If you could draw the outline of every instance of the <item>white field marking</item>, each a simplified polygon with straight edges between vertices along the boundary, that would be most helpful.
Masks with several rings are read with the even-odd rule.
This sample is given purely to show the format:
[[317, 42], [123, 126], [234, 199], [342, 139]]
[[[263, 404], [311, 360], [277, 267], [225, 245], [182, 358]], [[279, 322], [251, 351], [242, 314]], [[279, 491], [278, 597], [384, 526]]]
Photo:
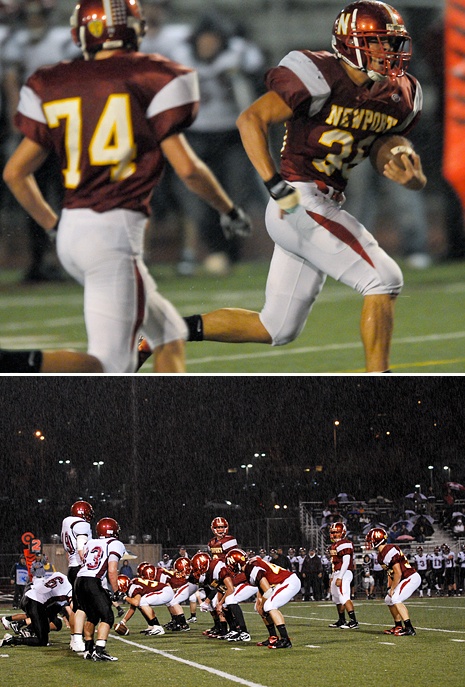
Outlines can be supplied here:
[[[429, 627], [422, 627], [415, 625], [416, 630], [436, 632], [442, 633], [465, 634], [465, 630], [454, 630], [444, 629]], [[385, 623], [372, 623], [362, 622], [358, 621], [360, 626], [374, 627], [372, 628], [381, 627], [385, 627], [388, 623], [388, 619]], [[291, 615], [286, 613], [286, 619], [288, 618], [302, 620], [310, 620], [308, 617], [301, 616], [295, 615]], [[324, 618], [318, 618], [312, 617], [311, 620], [317, 620], [325, 623], [330, 621], [332, 619]], [[252, 614], [252, 612], [244, 611], [244, 614]]]
[[392, 642], [379, 642], [379, 644], [391, 646], [396, 646], [396, 644]]
[[166, 658], [179, 662], [197, 669], [205, 671], [220, 678], [226, 679], [236, 683], [244, 685], [247, 687], [265, 687], [264, 685], [246, 680], [239, 677], [211, 667], [172, 655], [166, 652], [149, 646], [141, 645], [137, 643], [112, 634], [112, 638], [127, 644], [165, 657]]
[[451, 639], [451, 641], [455, 642], [464, 643], [465, 641], [465, 639]]
[[310, 648], [321, 648], [321, 646], [319, 645], [305, 645], [305, 647]]
[[[360, 349], [362, 346], [361, 342], [347, 342], [338, 344], [329, 344], [318, 346], [312, 346], [293, 348], [281, 347], [268, 349], [255, 353], [249, 353], [225, 355], [217, 355], [194, 359], [189, 359], [189, 366], [213, 362], [253, 359], [271, 357], [275, 357], [308, 354], [309, 353], [322, 353], [330, 351]], [[421, 344], [428, 342], [455, 340], [465, 338], [465, 332], [453, 332], [446, 334], [433, 334], [421, 336], [397, 338], [393, 340], [393, 345], [402, 345]]]

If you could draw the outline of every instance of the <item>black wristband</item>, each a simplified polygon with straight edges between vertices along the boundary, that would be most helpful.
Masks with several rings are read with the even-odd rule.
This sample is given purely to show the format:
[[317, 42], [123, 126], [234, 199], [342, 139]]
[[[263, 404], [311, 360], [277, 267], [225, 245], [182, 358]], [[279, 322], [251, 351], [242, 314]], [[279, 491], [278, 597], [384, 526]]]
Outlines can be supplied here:
[[276, 186], [278, 184], [283, 181], [283, 177], [278, 173], [277, 173], [268, 181], [264, 182], [265, 185], [267, 189], [271, 192], [272, 188]]
[[239, 218], [239, 214], [235, 206], [233, 206], [233, 207], [227, 214], [227, 215], [231, 220], [235, 220]]

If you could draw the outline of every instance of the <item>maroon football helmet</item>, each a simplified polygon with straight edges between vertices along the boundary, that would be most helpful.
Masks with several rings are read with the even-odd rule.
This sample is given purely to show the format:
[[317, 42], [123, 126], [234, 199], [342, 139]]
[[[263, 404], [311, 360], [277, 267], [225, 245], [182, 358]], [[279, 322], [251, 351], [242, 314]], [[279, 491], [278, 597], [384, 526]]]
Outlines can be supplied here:
[[119, 524], [113, 518], [105, 517], [98, 521], [96, 527], [96, 531], [99, 538], [109, 538], [113, 537], [118, 538], [120, 530]]
[[387, 531], [380, 527], [376, 527], [371, 529], [370, 529], [365, 538], [366, 542], [366, 548], [370, 550], [378, 548], [381, 545], [386, 543], [388, 536]]
[[240, 549], [236, 548], [231, 550], [226, 557], [226, 565], [229, 571], [234, 574], [241, 572], [243, 567], [246, 563], [248, 559], [248, 556], [246, 552]]
[[140, 578], [145, 579], [154, 580], [156, 573], [156, 566], [153, 565], [147, 562], [142, 562], [137, 568], [137, 573]]
[[129, 588], [131, 581], [129, 577], [125, 575], [118, 575], [118, 590], [123, 593], [126, 594], [129, 589]]
[[216, 536], [220, 538], [228, 534], [229, 526], [228, 522], [225, 518], [221, 517], [215, 517], [212, 521], [211, 526], [211, 530]]
[[145, 22], [142, 15], [142, 10], [138, 0], [82, 0], [76, 6], [70, 20], [71, 26], [71, 32], [74, 42], [83, 50], [85, 57], [103, 49], [107, 50], [122, 49], [137, 50], [145, 31]]
[[198, 578], [203, 574], [207, 572], [210, 563], [212, 559], [208, 553], [201, 552], [195, 554], [192, 558], [191, 564], [192, 568], [192, 572], [195, 577]]
[[331, 542], [335, 543], [339, 541], [345, 537], [347, 532], [346, 525], [342, 522], [337, 522], [330, 525], [329, 532]]
[[80, 517], [90, 523], [94, 516], [94, 511], [92, 506], [88, 502], [80, 500], [74, 503], [71, 507], [71, 515], [75, 517]]
[[174, 561], [173, 567], [176, 577], [183, 578], [187, 578], [191, 574], [192, 568], [191, 562], [189, 558], [185, 557], [180, 557]]
[[373, 0], [359, 0], [348, 5], [337, 15], [333, 28], [332, 46], [336, 56], [354, 68], [366, 73], [372, 81], [378, 81], [388, 78], [394, 79], [405, 74], [411, 55], [411, 40], [401, 16], [393, 7], [384, 2]]

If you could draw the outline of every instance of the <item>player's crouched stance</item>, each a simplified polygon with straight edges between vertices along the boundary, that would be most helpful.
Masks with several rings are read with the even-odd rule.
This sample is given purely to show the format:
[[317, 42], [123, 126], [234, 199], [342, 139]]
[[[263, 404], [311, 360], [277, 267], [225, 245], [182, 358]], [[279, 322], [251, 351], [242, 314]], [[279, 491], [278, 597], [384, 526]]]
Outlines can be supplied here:
[[[240, 549], [233, 549], [227, 554], [226, 564], [230, 571], [234, 573], [243, 572], [249, 584], [257, 588], [257, 599], [255, 607], [257, 611], [262, 617], [268, 629], [269, 637], [264, 641], [257, 644], [260, 646], [267, 646], [271, 649], [291, 648], [292, 644], [288, 635], [283, 615], [279, 609], [287, 603], [300, 592], [301, 582], [296, 574], [265, 561], [259, 557], [248, 558], [247, 554]], [[278, 640], [277, 633], [281, 636]]]
[[398, 546], [394, 544], [387, 544], [387, 532], [381, 527], [370, 529], [366, 536], [367, 549], [376, 549], [378, 553], [378, 561], [387, 572], [388, 576], [388, 591], [385, 598], [385, 602], [390, 611], [395, 623], [394, 627], [384, 631], [385, 633], [400, 636], [408, 635], [413, 637], [416, 633], [409, 618], [409, 613], [404, 603], [421, 584], [421, 576], [410, 564]]

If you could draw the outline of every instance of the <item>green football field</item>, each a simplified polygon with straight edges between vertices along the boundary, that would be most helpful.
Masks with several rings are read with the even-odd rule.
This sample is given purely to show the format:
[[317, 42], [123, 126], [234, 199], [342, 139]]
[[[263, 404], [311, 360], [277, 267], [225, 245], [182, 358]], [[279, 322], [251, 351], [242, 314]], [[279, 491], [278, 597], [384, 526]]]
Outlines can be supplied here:
[[[195, 374], [267, 374], [272, 373], [355, 374], [363, 372], [364, 359], [359, 334], [359, 321], [362, 299], [348, 288], [329, 279], [299, 339], [284, 347], [275, 348], [253, 344], [190, 343], [187, 347], [188, 372]], [[392, 352], [392, 372], [408, 374], [448, 374], [465, 372], [465, 287], [463, 263], [447, 263], [421, 271], [409, 270], [403, 266], [405, 286], [396, 306], [396, 319]], [[1, 277], [0, 288], [1, 348], [52, 348], [69, 347], [85, 351], [86, 341], [82, 310], [82, 290], [72, 282], [27, 286], [21, 284], [19, 272], [5, 271]], [[152, 271], [158, 282], [160, 291], [172, 301], [183, 315], [205, 312], [221, 307], [240, 307], [259, 310], [263, 304], [267, 263], [242, 263], [232, 275], [221, 279], [205, 276], [179, 277], [171, 265], [154, 265]], [[146, 363], [140, 373], [151, 373], [151, 364]]]
[[[266, 638], [266, 632], [251, 603], [243, 604], [245, 618], [253, 640], [248, 643], [230, 643], [204, 637], [201, 631], [211, 626], [210, 614], [198, 613], [198, 622], [186, 633], [167, 633], [163, 636], [147, 637], [138, 632], [146, 625], [138, 613], [129, 623], [130, 635], [123, 638], [112, 633], [107, 646], [108, 651], [119, 658], [118, 662], [102, 664], [84, 660], [69, 650], [69, 633], [66, 629], [50, 635], [51, 646], [45, 648], [0, 646], [0, 668], [1, 684], [22, 687], [30, 686], [31, 682], [49, 687], [82, 687], [97, 686], [126, 687], [146, 685], [169, 687], [211, 687], [241, 685], [252, 687], [357, 687], [361, 685], [413, 685], [417, 687], [464, 687], [465, 598], [412, 598], [407, 603], [418, 634], [414, 637], [395, 637], [383, 634], [383, 630], [391, 626], [389, 611], [381, 600], [354, 601], [360, 627], [354, 631], [329, 628], [327, 624], [336, 620], [335, 607], [331, 602], [292, 602], [282, 608], [293, 645], [292, 649], [274, 650], [256, 646], [256, 642]], [[157, 610], [160, 622], [168, 622], [168, 611], [163, 608]]]

